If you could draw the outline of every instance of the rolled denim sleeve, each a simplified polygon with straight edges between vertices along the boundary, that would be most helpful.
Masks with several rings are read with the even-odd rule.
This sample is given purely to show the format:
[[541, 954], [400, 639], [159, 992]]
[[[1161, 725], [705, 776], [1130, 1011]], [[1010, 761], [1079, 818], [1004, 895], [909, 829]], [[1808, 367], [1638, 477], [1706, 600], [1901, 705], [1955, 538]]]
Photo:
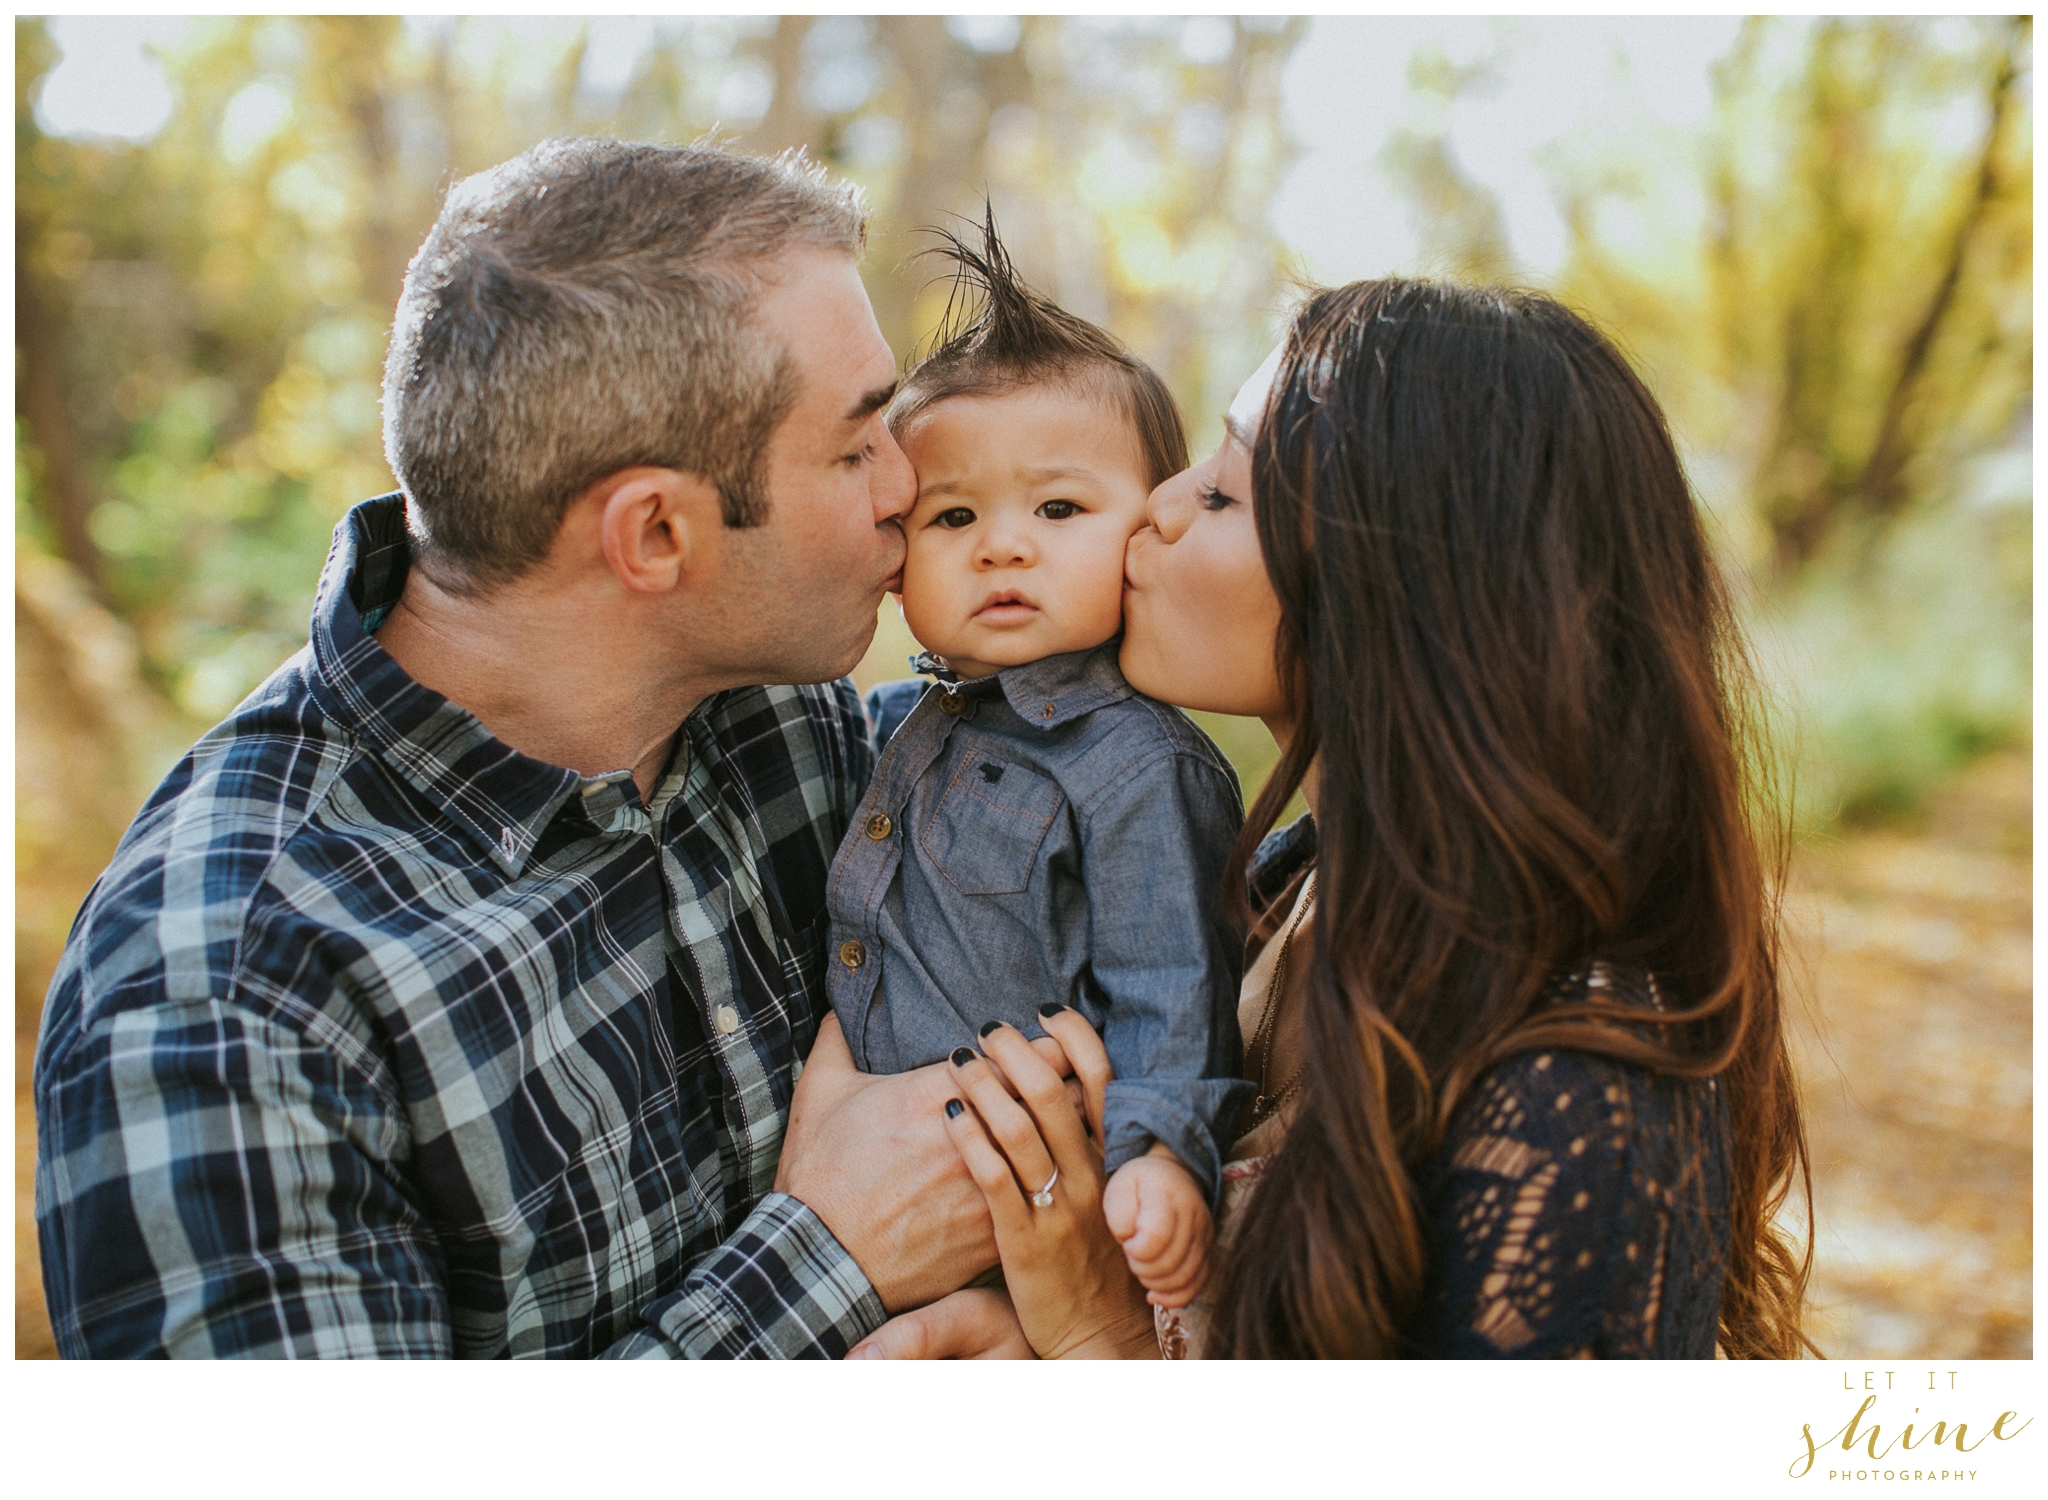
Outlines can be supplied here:
[[1109, 1087], [1105, 1111], [1106, 1165], [1111, 1171], [1158, 1141], [1171, 1149], [1215, 1201], [1220, 1192], [1223, 1151], [1252, 1087], [1242, 1079], [1242, 1042], [1236, 1017], [1243, 942], [1220, 913], [1223, 873], [1243, 815], [1235, 777], [1221, 760], [1187, 747], [1149, 756], [1090, 798], [1082, 810], [1086, 885], [1091, 926], [1090, 975], [1108, 1011], [1103, 1037], [1116, 1077]]

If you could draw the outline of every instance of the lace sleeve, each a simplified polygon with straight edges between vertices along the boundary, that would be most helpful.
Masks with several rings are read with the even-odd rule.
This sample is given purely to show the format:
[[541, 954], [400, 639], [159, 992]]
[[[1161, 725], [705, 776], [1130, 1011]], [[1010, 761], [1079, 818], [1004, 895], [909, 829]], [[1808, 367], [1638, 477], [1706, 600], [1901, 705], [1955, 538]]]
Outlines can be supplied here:
[[1727, 1242], [1727, 1135], [1722, 1102], [1714, 1081], [1670, 1078], [1593, 1054], [1565, 1051], [1512, 1057], [1484, 1077], [1457, 1114], [1432, 1172], [1423, 1179], [1432, 1271], [1416, 1333], [1417, 1353], [1425, 1357], [1712, 1357]]

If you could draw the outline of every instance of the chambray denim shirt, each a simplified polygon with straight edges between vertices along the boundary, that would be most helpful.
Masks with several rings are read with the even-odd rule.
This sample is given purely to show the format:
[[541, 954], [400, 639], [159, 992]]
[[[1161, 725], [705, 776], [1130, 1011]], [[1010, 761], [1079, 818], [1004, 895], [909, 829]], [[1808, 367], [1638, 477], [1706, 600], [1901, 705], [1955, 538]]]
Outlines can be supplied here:
[[877, 770], [835, 858], [829, 881], [828, 993], [857, 1063], [869, 1073], [898, 1072], [942, 1059], [996, 1018], [1040, 1036], [1038, 1006], [1052, 1000], [1076, 1007], [1102, 1034], [1115, 1074], [1105, 1105], [1106, 1165], [1111, 1170], [1162, 1141], [1215, 1197], [1224, 1149], [1252, 1087], [1241, 1079], [1242, 1043], [1236, 1019], [1243, 938], [1222, 919], [1217, 893], [1244, 812], [1234, 771], [1213, 743], [1179, 711], [1136, 694], [1119, 673], [1116, 640], [1093, 650], [1050, 657], [968, 683], [889, 683], [869, 696], [884, 745]]

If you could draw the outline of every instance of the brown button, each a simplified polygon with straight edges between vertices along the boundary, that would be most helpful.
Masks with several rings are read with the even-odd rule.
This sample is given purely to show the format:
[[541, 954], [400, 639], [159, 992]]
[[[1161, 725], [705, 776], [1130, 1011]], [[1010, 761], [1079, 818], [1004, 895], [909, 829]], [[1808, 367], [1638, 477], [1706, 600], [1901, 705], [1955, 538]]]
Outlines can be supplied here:
[[940, 708], [945, 714], [956, 716], [962, 712], [965, 706], [964, 694], [948, 693], [942, 693]]
[[865, 958], [865, 951], [862, 943], [857, 940], [847, 940], [840, 946], [839, 955], [842, 963], [850, 969], [856, 969], [861, 966]]
[[1055, 716], [1057, 712], [1056, 703], [1048, 701], [1042, 705], [1041, 712], [1041, 717], [1049, 719]]
[[878, 813], [868, 819], [865, 826], [866, 835], [871, 839], [878, 842], [887, 838], [893, 829], [892, 820], [885, 814]]

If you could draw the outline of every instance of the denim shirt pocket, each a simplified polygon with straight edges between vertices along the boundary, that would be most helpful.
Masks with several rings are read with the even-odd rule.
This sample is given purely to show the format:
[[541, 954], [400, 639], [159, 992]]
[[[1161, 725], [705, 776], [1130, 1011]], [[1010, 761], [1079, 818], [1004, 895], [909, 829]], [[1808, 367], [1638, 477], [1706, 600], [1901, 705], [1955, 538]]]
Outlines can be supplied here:
[[1055, 781], [993, 749], [970, 746], [919, 839], [927, 856], [957, 890], [966, 895], [999, 895], [1026, 890], [1040, 847], [1066, 800]]

